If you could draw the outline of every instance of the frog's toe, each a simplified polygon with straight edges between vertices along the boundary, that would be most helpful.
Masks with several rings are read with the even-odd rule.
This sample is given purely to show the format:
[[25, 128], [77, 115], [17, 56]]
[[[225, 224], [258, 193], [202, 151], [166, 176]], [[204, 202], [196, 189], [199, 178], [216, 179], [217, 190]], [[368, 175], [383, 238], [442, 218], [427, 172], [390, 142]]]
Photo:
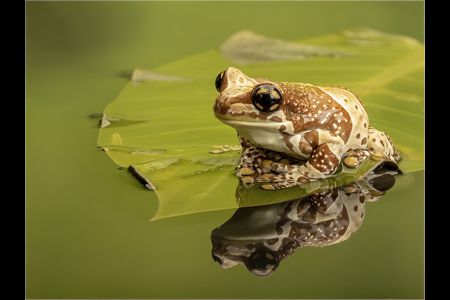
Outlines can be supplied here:
[[266, 169], [277, 173], [287, 173], [295, 171], [297, 167], [289, 164], [287, 164], [280, 162], [275, 162], [271, 160], [265, 160], [262, 162], [262, 166]]
[[279, 160], [283, 159], [283, 157], [280, 153], [273, 151], [267, 151], [266, 154], [268, 159], [275, 161], [281, 161]]
[[240, 177], [247, 176], [255, 174], [256, 171], [253, 169], [247, 167], [243, 167], [243, 168], [238, 169], [236, 173], [236, 175]]
[[277, 189], [273, 186], [275, 185], [270, 184], [265, 184], [261, 186], [262, 189], [269, 190], [274, 190]]
[[262, 165], [263, 159], [260, 158], [253, 162], [254, 161], [244, 161], [239, 164], [237, 168], [236, 175], [240, 177], [244, 176], [253, 175], [264, 175], [262, 174], [270, 173], [270, 171], [263, 168]]
[[347, 167], [351, 168], [355, 168], [357, 167], [365, 160], [370, 156], [370, 153], [366, 150], [356, 149], [358, 150], [350, 150], [345, 153], [343, 162]]
[[266, 183], [273, 183], [284, 184], [288, 185], [285, 187], [298, 185], [305, 182], [309, 182], [311, 180], [305, 176], [299, 175], [299, 173], [290, 172], [290, 173], [276, 175], [272, 173], [273, 174], [267, 174], [253, 178], [255, 182]]
[[272, 172], [268, 169], [265, 168], [263, 162], [268, 159], [267, 158], [257, 157], [252, 163], [251, 169], [255, 170], [257, 174], [258, 175], [271, 174]]
[[293, 187], [299, 185], [295, 182], [282, 182], [284, 183], [281, 183], [265, 184], [260, 187], [265, 190], [279, 190], [291, 187]]
[[310, 180], [307, 178], [302, 176], [297, 180], [291, 180], [275, 183], [268, 184], [264, 184], [260, 187], [263, 189], [268, 190], [278, 190], [293, 187], [297, 186], [304, 182], [308, 182]]
[[283, 182], [289, 180], [286, 176], [286, 174], [280, 174], [278, 175], [271, 173], [267, 174], [265, 174], [258, 176], [254, 178], [255, 182], [265, 183], [266, 182]]
[[343, 162], [346, 166], [350, 168], [354, 168], [358, 166], [359, 166], [360, 163], [357, 158], [356, 158], [352, 156], [349, 156], [345, 158]]
[[255, 181], [253, 177], [251, 176], [245, 176], [241, 178], [241, 182], [242, 182], [244, 186], [251, 186]]
[[250, 173], [250, 171], [253, 171], [253, 173], [246, 175], [237, 175], [242, 178], [240, 178], [241, 182], [246, 186], [251, 186], [253, 183], [258, 182], [272, 182], [272, 181], [276, 175], [272, 173], [264, 174], [260, 175], [255, 171], [248, 169], [249, 170], [244, 170], [244, 174], [246, 172]]

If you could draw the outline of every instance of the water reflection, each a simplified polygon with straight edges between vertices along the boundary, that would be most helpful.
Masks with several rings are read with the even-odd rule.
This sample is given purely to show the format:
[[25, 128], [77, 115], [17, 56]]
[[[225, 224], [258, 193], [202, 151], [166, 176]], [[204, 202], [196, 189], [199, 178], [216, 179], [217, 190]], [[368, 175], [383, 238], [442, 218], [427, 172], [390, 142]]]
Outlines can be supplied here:
[[262, 206], [239, 208], [229, 220], [212, 231], [211, 235], [213, 259], [224, 268], [229, 268], [239, 264], [245, 265], [250, 272], [258, 276], [268, 276], [274, 273], [282, 261], [288, 258], [296, 251], [304, 246], [323, 247], [342, 242], [352, 236], [360, 227], [364, 220], [366, 203], [379, 200], [395, 183], [395, 177], [400, 171], [382, 167], [359, 181], [291, 201]]

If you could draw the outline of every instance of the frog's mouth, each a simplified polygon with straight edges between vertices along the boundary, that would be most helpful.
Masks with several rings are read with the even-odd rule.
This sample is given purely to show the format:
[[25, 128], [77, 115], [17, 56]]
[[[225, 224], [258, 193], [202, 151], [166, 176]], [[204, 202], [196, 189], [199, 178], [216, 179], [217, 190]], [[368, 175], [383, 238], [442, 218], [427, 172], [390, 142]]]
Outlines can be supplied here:
[[239, 124], [251, 127], [272, 126], [279, 126], [284, 124], [286, 122], [281, 122], [273, 120], [253, 118], [245, 115], [235, 116], [231, 116], [215, 112], [215, 117], [221, 121], [222, 122], [226, 124], [235, 127], [231, 124], [239, 125]]
[[291, 128], [293, 124], [289, 122], [281, 123], [276, 122], [251, 119], [241, 118], [243, 119], [218, 119], [223, 123], [232, 127], [236, 129], [239, 134], [248, 139], [257, 143], [255, 139], [257, 137], [267, 140], [271, 138], [275, 138], [274, 143], [279, 139], [279, 134], [281, 126], [285, 126], [282, 128], [286, 128], [288, 124]]
[[227, 115], [224, 115], [215, 113], [215, 117], [223, 123], [232, 127], [236, 129], [238, 132], [261, 131], [261, 133], [278, 133], [282, 131], [289, 134], [294, 132], [293, 124], [289, 121], [282, 122], [278, 121], [274, 121], [267, 119], [263, 120], [244, 116], [235, 116], [231, 117]]
[[226, 118], [218, 118], [220, 121], [228, 125], [236, 128], [236, 126], [254, 127], [263, 128], [261, 127], [270, 128], [279, 128], [284, 123], [280, 123], [271, 121], [255, 120], [256, 119], [243, 118], [236, 119]]

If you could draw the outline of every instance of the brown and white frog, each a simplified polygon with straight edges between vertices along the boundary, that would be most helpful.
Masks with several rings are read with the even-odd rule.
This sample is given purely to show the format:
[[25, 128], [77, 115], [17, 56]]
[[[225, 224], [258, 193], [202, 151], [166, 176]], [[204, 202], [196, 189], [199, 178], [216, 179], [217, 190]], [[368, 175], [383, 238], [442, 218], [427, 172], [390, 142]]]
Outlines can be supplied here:
[[401, 156], [386, 133], [377, 130], [369, 124], [369, 120], [365, 107], [359, 98], [346, 88], [334, 86], [316, 85], [305, 83], [277, 82], [262, 78], [250, 78], [236, 68], [230, 67], [218, 75], [215, 82], [216, 88], [219, 93], [215, 101], [214, 108], [215, 116], [222, 122], [236, 129], [242, 147], [241, 158], [237, 173], [244, 182], [267, 182], [272, 184], [263, 184], [262, 188], [270, 190], [291, 187], [308, 181], [321, 179], [336, 172], [342, 158], [346, 157], [346, 166], [357, 167], [363, 160], [372, 155], [395, 162], [399, 161]]

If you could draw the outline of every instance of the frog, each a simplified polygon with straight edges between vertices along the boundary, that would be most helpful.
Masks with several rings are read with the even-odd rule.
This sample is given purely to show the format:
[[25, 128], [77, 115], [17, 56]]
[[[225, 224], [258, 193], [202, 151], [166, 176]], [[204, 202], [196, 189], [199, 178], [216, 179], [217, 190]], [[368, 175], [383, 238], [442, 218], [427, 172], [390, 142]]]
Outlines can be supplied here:
[[358, 181], [343, 186], [312, 194], [295, 200], [254, 207], [244, 207], [237, 209], [233, 216], [223, 224], [214, 229], [211, 233], [212, 251], [213, 260], [226, 270], [239, 264], [245, 265], [250, 272], [259, 277], [266, 277], [274, 274], [282, 262], [303, 247], [324, 247], [334, 245], [345, 241], [352, 237], [362, 225], [366, 216], [366, 203], [377, 201], [387, 193], [395, 184], [395, 175], [400, 172], [383, 169], [380, 169]]
[[365, 106], [359, 97], [348, 89], [343, 87], [330, 85], [318, 85], [309, 83], [274, 81], [264, 78], [251, 78], [235, 67], [229, 67], [215, 78], [215, 86], [218, 93], [213, 106], [214, 115], [219, 121], [236, 129], [241, 146], [240, 159], [236, 173], [244, 183], [251, 185], [256, 182], [264, 183], [260, 187], [267, 190], [274, 190], [292, 187], [307, 182], [323, 179], [335, 173], [343, 159], [348, 167], [356, 168], [367, 158], [372, 157], [396, 163], [401, 159], [401, 155], [388, 135], [369, 125], [369, 118]]

